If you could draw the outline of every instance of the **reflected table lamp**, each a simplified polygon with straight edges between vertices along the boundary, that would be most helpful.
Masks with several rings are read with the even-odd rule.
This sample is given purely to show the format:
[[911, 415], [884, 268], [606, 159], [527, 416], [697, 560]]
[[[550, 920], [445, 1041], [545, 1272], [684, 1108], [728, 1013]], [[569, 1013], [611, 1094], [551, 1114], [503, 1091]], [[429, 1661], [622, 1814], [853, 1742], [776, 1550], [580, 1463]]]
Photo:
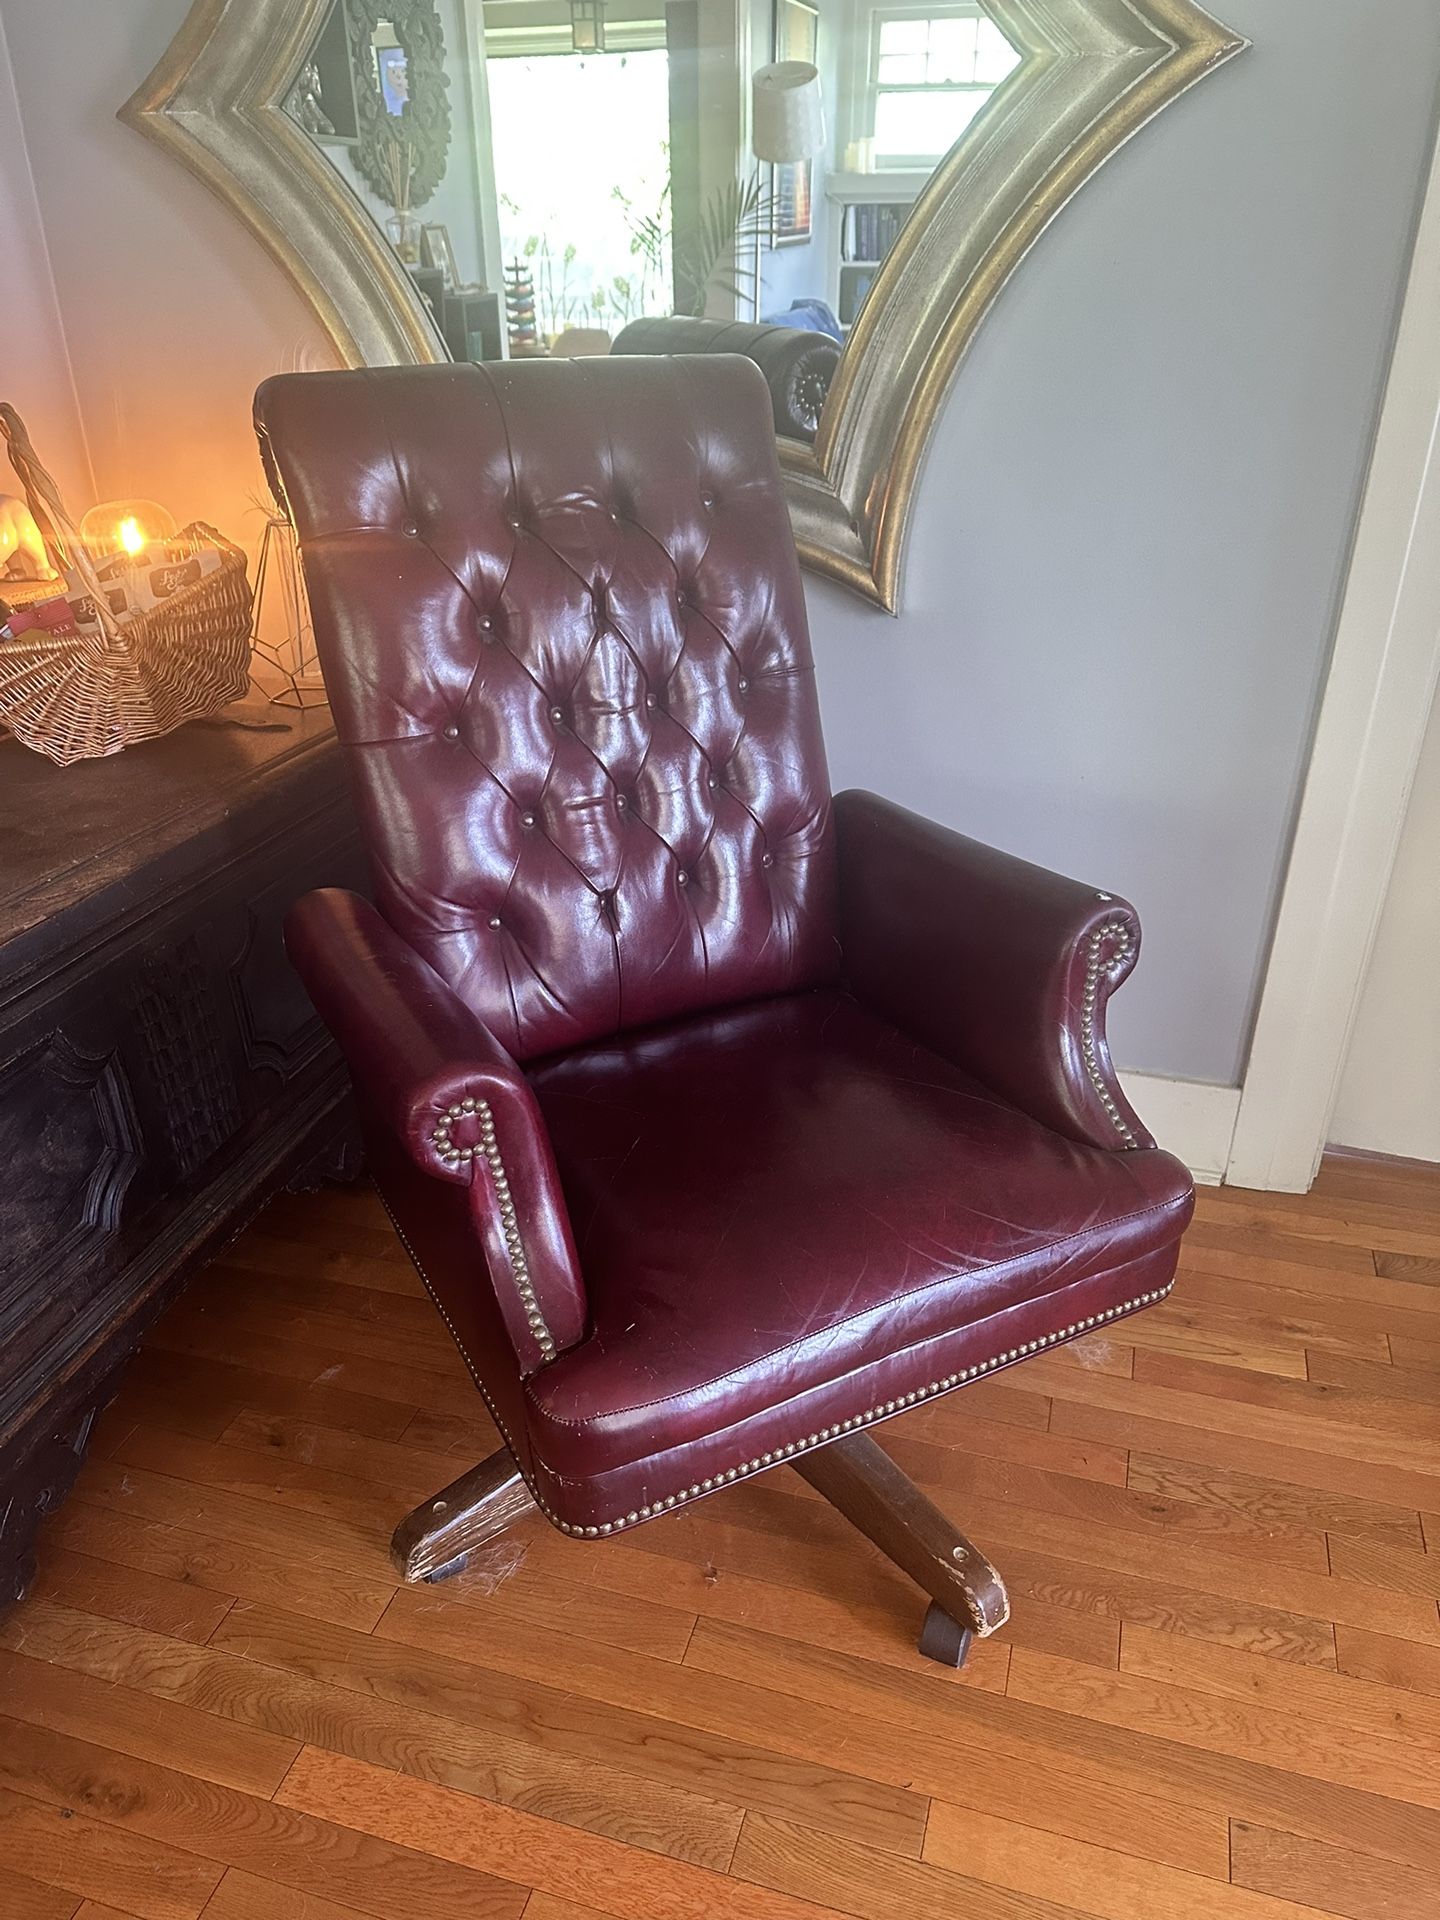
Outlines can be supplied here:
[[[752, 151], [757, 160], [778, 165], [795, 164], [811, 158], [823, 148], [825, 137], [824, 114], [818, 69], [812, 64], [799, 61], [780, 61], [757, 69], [752, 78]], [[754, 246], [753, 319], [760, 320], [762, 302], [760, 225], [757, 218]]]

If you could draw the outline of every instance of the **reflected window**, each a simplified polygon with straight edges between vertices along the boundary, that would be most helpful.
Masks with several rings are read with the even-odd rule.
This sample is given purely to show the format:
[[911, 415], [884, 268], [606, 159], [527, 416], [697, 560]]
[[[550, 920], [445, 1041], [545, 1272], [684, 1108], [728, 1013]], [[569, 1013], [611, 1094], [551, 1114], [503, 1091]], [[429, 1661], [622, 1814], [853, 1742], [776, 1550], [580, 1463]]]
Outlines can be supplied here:
[[491, 25], [509, 16], [496, 7], [487, 17], [486, 45], [492, 157], [504, 266], [521, 272], [533, 287], [538, 331], [545, 342], [587, 327], [614, 334], [635, 317], [671, 309], [672, 277], [669, 198], [671, 124], [670, 67], [664, 19], [606, 19], [606, 52], [577, 54], [569, 25]]
[[873, 163], [877, 168], [929, 170], [954, 145], [1000, 83], [1019, 63], [1019, 54], [977, 3], [943, 8], [878, 8], [871, 13], [869, 89]]

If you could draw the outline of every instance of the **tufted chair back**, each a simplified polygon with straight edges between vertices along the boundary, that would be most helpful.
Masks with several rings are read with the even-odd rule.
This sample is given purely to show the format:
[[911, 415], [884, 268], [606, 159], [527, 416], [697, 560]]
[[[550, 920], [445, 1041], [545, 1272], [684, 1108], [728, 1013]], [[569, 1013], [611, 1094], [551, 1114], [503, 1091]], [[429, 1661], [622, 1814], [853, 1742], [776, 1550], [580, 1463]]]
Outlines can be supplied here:
[[799, 571], [782, 496], [768, 392], [749, 360], [703, 356], [389, 369], [273, 378], [257, 395], [257, 421], [273, 479], [299, 533], [317, 640], [338, 732], [349, 753], [379, 910], [522, 1060], [700, 1008], [809, 987], [836, 975], [834, 851], [827, 780]]

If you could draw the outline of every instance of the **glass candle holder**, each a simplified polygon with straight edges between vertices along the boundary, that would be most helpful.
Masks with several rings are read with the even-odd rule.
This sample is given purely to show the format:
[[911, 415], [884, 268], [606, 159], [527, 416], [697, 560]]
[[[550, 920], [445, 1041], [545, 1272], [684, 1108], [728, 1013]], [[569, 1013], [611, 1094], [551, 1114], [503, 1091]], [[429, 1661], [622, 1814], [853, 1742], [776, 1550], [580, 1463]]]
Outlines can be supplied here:
[[81, 539], [95, 562], [124, 554], [136, 558], [155, 543], [173, 540], [180, 530], [174, 516], [152, 500], [136, 497], [111, 500], [92, 508], [80, 523]]

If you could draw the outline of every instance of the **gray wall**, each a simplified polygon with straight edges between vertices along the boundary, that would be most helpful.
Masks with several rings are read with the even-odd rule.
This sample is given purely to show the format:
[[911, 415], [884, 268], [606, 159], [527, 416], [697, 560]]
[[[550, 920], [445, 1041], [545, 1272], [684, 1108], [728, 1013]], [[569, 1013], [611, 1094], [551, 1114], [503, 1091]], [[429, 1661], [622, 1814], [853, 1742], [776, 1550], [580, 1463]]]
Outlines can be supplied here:
[[[4, 22], [0, 18], [0, 259], [4, 264], [4, 288], [0, 298], [0, 397], [18, 408], [40, 456], [66, 497], [87, 506], [93, 484], [28, 151], [24, 144]], [[0, 496], [21, 496], [22, 487], [0, 445]]]
[[1256, 44], [1145, 128], [1064, 211], [1000, 299], [962, 370], [933, 442], [914, 517], [900, 618], [890, 621], [821, 582], [809, 594], [835, 783], [871, 785], [973, 834], [1129, 895], [1142, 912], [1147, 950], [1110, 1016], [1117, 1057], [1127, 1067], [1227, 1083], [1239, 1079], [1376, 411], [1435, 112], [1440, 36], [1435, 0], [1214, 0], [1215, 11]]

